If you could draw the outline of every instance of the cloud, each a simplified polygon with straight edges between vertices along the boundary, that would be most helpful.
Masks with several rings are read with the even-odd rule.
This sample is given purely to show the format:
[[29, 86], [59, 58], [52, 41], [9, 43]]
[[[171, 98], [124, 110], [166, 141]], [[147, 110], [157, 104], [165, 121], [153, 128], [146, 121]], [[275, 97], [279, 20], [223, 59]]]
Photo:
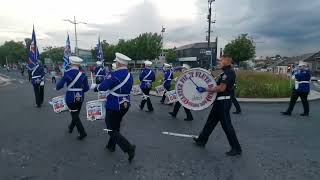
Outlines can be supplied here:
[[[35, 20], [36, 31], [40, 46], [64, 46], [67, 31], [70, 35], [72, 45], [74, 45], [74, 26], [60, 20], [64, 18], [72, 18], [75, 14], [79, 20], [88, 22], [88, 25], [78, 25], [79, 48], [92, 48], [96, 45], [98, 36], [112, 43], [116, 43], [120, 39], [131, 39], [144, 32], [156, 32], [160, 33], [162, 24], [167, 28], [164, 37], [166, 47], [178, 46], [194, 42], [205, 41], [206, 33], [208, 24], [206, 18], [208, 11], [207, 0], [133, 0], [128, 3], [124, 0], [114, 1], [110, 0], [102, 1], [94, 0], [90, 3], [80, 3], [77, 9], [69, 9], [57, 5], [65, 0], [57, 0], [58, 2], [43, 7], [42, 3], [37, 4], [38, 11], [32, 11], [31, 13], [21, 14], [22, 10], [32, 8], [26, 3], [14, 9], [17, 0], [11, 0], [5, 9], [0, 7], [0, 43], [7, 39], [22, 40], [26, 37], [31, 37], [32, 24]], [[213, 27], [212, 39], [219, 36], [219, 47], [223, 47], [227, 43], [242, 33], [249, 33], [256, 43], [257, 49], [257, 55], [272, 55], [276, 54], [287, 55], [296, 55], [311, 52], [319, 51], [320, 43], [320, 1], [311, 1], [307, 3], [303, 1], [293, 0], [237, 0], [215, 1], [212, 17], [217, 19]]]

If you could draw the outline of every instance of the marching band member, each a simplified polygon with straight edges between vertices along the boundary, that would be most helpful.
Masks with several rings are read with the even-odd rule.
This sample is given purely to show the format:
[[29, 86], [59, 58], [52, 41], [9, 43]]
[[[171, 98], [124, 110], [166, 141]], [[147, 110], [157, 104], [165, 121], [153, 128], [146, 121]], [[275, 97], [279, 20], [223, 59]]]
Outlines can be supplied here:
[[145, 103], [147, 103], [148, 111], [148, 112], [152, 112], [154, 110], [149, 96], [150, 91], [152, 87], [152, 84], [155, 80], [155, 75], [154, 71], [150, 69], [150, 67], [152, 64], [152, 62], [150, 61], [145, 61], [144, 63], [144, 67], [141, 71], [139, 78], [141, 82], [141, 83], [140, 87], [143, 93], [143, 98], [140, 105], [140, 107], [141, 111], [144, 107]]
[[226, 152], [226, 155], [231, 156], [241, 155], [242, 151], [241, 147], [238, 141], [234, 128], [233, 128], [230, 116], [230, 111], [232, 103], [231, 100], [231, 92], [235, 83], [235, 73], [231, 66], [232, 60], [231, 56], [223, 55], [220, 62], [223, 72], [220, 76], [217, 82], [217, 86], [212, 88], [197, 87], [198, 92], [201, 93], [206, 91], [211, 92], [216, 92], [217, 96], [211, 111], [209, 115], [206, 123], [198, 138], [194, 138], [194, 140], [198, 146], [205, 146], [212, 132], [218, 123], [220, 122], [229, 142], [231, 149], [230, 151]]
[[297, 100], [300, 96], [303, 105], [304, 111], [304, 113], [299, 115], [304, 116], [308, 116], [309, 114], [309, 109], [308, 96], [310, 92], [310, 84], [311, 76], [310, 72], [307, 68], [307, 64], [304, 62], [300, 62], [298, 66], [299, 66], [299, 70], [294, 74], [295, 81], [295, 87], [293, 88], [290, 103], [288, 108], [286, 112], [282, 112], [283, 115], [287, 115], [290, 116], [293, 110]]
[[67, 85], [67, 91], [65, 96], [65, 100], [71, 114], [72, 120], [69, 126], [68, 127], [69, 133], [73, 132], [74, 127], [76, 127], [79, 133], [78, 138], [80, 140], [84, 139], [87, 135], [79, 117], [80, 112], [84, 98], [84, 93], [88, 91], [90, 87], [89, 88], [87, 76], [82, 72], [78, 69], [83, 61], [81, 58], [74, 56], [70, 56], [69, 59], [71, 64], [71, 68], [67, 71], [64, 74], [61, 80], [57, 83], [56, 87], [57, 91], [63, 88], [66, 83]]
[[97, 65], [94, 70], [95, 80], [96, 80], [96, 84], [100, 84], [104, 79], [104, 78], [106, 75], [106, 71], [104, 67], [103, 68], [102, 63], [101, 61], [97, 61], [96, 63]]
[[[177, 101], [174, 106], [173, 112], [169, 112], [170, 115], [175, 118], [181, 106], [181, 103], [178, 101]], [[191, 112], [189, 108], [188, 110], [185, 106], [184, 109], [184, 110], [187, 116], [184, 120], [187, 121], [192, 121], [193, 119], [192, 113]], [[182, 68], [182, 72], [184, 72], [189, 69], [192, 68], [187, 64], [183, 64]]]
[[173, 77], [173, 71], [171, 69], [171, 65], [166, 63], [164, 63], [163, 72], [164, 70], [164, 78], [163, 82], [164, 81], [163, 85], [165, 89], [165, 91], [160, 102], [163, 104], [165, 100], [166, 96], [165, 94], [168, 90], [169, 92], [171, 88], [171, 84]]
[[39, 63], [31, 70], [30, 71], [31, 82], [34, 88], [34, 92], [36, 101], [36, 107], [40, 108], [43, 103], [44, 99], [44, 79], [45, 74], [43, 66]]
[[128, 111], [130, 106], [130, 94], [133, 84], [133, 77], [128, 71], [127, 64], [132, 60], [128, 57], [120, 53], [116, 53], [116, 69], [109, 74], [103, 82], [99, 85], [94, 84], [90, 87], [96, 91], [108, 91], [106, 105], [105, 103], [106, 111], [106, 116], [105, 120], [107, 127], [110, 131], [107, 133], [111, 136], [106, 147], [110, 152], [115, 152], [116, 144], [121, 148], [123, 152], [128, 153], [129, 158], [128, 159], [130, 163], [135, 155], [135, 150], [136, 146], [129, 143], [129, 142], [120, 132], [120, 125], [122, 120], [124, 116]]

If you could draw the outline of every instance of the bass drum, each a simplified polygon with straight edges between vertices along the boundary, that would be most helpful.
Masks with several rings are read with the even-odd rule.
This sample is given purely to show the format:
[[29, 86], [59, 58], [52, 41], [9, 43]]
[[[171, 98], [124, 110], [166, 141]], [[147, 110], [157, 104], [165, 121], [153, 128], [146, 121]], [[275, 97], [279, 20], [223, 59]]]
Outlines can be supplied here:
[[177, 79], [175, 88], [177, 96], [178, 101], [182, 104], [181, 105], [191, 110], [199, 111], [208, 108], [215, 101], [217, 93], [208, 93], [210, 92], [199, 93], [196, 88], [199, 87], [211, 88], [216, 86], [216, 82], [214, 78], [211, 74], [211, 73], [204, 69], [200, 68], [192, 68], [194, 69], [190, 69], [185, 72]]

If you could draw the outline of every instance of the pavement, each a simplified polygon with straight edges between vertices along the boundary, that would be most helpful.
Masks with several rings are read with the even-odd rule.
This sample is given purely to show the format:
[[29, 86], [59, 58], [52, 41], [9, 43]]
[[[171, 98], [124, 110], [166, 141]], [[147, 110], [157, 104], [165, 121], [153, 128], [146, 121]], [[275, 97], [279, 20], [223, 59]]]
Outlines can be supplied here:
[[[319, 100], [310, 102], [311, 112], [309, 117], [299, 117], [302, 110], [301, 104], [298, 103], [292, 116], [290, 117], [280, 115], [288, 106], [284, 103], [241, 103], [243, 114], [239, 115], [231, 115], [232, 121], [243, 149], [242, 157], [228, 157], [223, 154], [230, 148], [220, 125], [217, 126], [205, 148], [196, 147], [190, 138], [162, 135], [163, 131], [195, 135], [199, 133], [207, 118], [210, 108], [202, 111], [192, 112], [195, 120], [191, 122], [182, 121], [185, 115], [182, 108], [176, 119], [170, 117], [167, 112], [171, 111], [173, 107], [159, 104], [160, 98], [152, 96], [152, 100], [155, 110], [152, 114], [142, 111], [137, 108], [142, 97], [138, 96], [132, 97], [132, 105], [122, 124], [122, 132], [131, 142], [137, 145], [136, 156], [132, 164], [128, 163], [126, 155], [117, 148], [117, 152], [111, 153], [103, 149], [109, 136], [102, 130], [106, 127], [103, 121], [85, 121], [85, 106], [81, 112], [81, 118], [88, 135], [87, 139], [80, 141], [76, 140], [76, 133], [69, 135], [66, 130], [71, 118], [68, 112], [55, 114], [48, 102], [40, 109], [33, 107], [34, 99], [32, 87], [28, 82], [26, 77], [22, 77], [17, 73], [8, 73], [9, 78], [16, 79], [10, 84], [0, 88], [0, 115], [0, 180], [63, 180], [67, 179], [88, 180], [116, 179], [133, 180], [167, 180], [183, 180], [271, 180], [320, 180], [320, 136], [319, 132], [320, 122]], [[51, 98], [63, 94], [63, 91], [57, 92], [53, 90], [54, 86], [48, 82], [45, 87], [45, 103]], [[86, 102], [97, 98], [95, 93], [89, 92], [86, 97]]]

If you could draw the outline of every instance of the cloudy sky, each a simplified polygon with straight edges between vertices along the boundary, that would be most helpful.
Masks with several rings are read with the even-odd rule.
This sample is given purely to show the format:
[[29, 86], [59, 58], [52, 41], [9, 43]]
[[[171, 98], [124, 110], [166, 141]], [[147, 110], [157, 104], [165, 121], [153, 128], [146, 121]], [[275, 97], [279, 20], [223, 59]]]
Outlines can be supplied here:
[[[74, 48], [74, 30], [73, 25], [61, 19], [72, 19], [76, 15], [77, 21], [85, 21], [88, 25], [78, 25], [78, 31], [79, 47], [87, 49], [94, 47], [98, 36], [112, 43], [116, 43], [119, 38], [126, 39], [134, 38], [139, 34], [145, 32], [160, 32], [162, 24], [166, 27], [165, 38], [165, 47], [172, 47], [194, 42], [205, 41], [207, 27], [206, 16], [208, 11], [207, 0], [92, 0], [88, 1], [78, 0], [30, 0], [26, 1], [16, 0], [1, 1], [0, 14], [0, 44], [8, 40], [22, 40], [27, 37], [31, 37], [32, 25], [34, 23], [39, 47], [52, 46], [61, 46], [65, 45], [66, 34], [70, 33], [71, 43]], [[308, 0], [308, 2], [299, 0], [217, 0], [214, 5], [213, 17], [217, 20], [213, 27], [213, 38], [218, 35], [219, 41], [219, 47], [223, 47], [226, 43], [242, 33], [248, 33], [256, 43], [258, 56], [263, 56], [279, 54], [289, 56], [318, 51], [320, 50], [320, 0]]]

